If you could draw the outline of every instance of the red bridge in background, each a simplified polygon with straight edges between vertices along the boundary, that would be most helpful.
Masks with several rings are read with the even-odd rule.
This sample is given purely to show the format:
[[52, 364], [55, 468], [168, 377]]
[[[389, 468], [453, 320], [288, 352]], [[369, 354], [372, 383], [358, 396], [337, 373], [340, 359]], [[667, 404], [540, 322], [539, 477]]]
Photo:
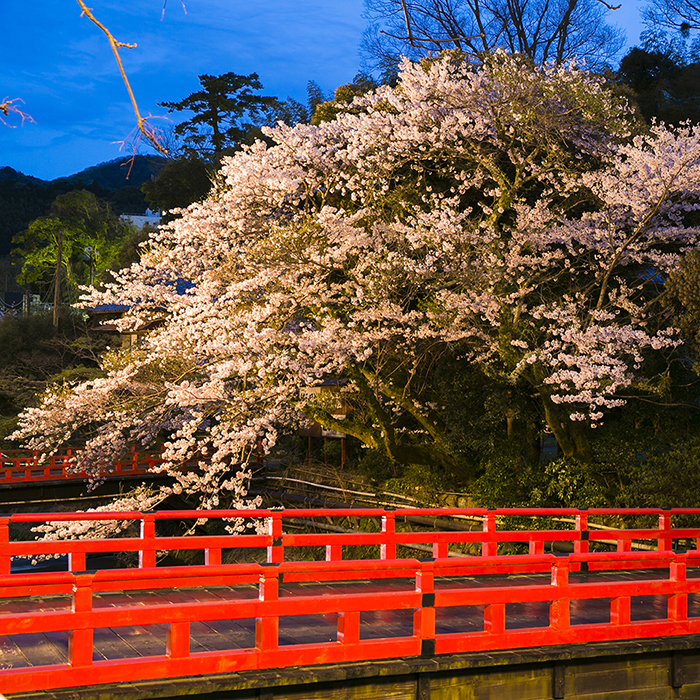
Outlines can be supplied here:
[[[0, 452], [0, 486], [6, 485], [77, 480], [83, 480], [95, 475], [79, 469], [70, 461], [79, 453], [79, 449], [70, 449], [44, 459], [39, 451], [19, 450], [7, 450]], [[144, 475], [162, 462], [160, 453], [139, 452], [133, 447], [130, 458], [110, 465], [99, 471], [99, 475], [106, 478], [117, 478], [136, 475]]]
[[[290, 509], [286, 510], [19, 514], [0, 517], [0, 692], [11, 693], [272, 668], [461, 653], [700, 634], [700, 509], [657, 510], [567, 509], [400, 509]], [[40, 523], [121, 523], [122, 533], [105, 539], [18, 540], [14, 535]], [[205, 520], [212, 533], [232, 522], [254, 525], [242, 534], [173, 535]], [[409, 530], [411, 519], [444, 519], [450, 516], [464, 529]], [[27, 571], [31, 561], [58, 556], [66, 571]], [[344, 531], [289, 533], [298, 523]], [[127, 559], [96, 571], [97, 558], [116, 554]], [[161, 565], [166, 555], [178, 555], [180, 565]], [[620, 521], [620, 527], [595, 526], [600, 519]], [[429, 550], [429, 559], [410, 556], [414, 549]], [[183, 563], [185, 550], [194, 563]]]

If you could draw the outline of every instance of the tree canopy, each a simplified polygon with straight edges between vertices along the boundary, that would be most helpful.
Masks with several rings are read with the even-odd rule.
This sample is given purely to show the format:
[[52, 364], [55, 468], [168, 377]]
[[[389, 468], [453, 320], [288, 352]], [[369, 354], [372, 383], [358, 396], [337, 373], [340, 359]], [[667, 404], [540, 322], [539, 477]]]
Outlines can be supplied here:
[[[591, 456], [589, 433], [633, 391], [651, 390], [681, 342], [666, 306], [663, 280], [700, 238], [691, 218], [700, 206], [700, 128], [654, 126], [647, 135], [631, 137], [629, 108], [598, 78], [574, 67], [535, 65], [529, 58], [496, 51], [476, 67], [454, 52], [420, 63], [403, 62], [396, 88], [385, 86], [355, 99], [331, 121], [267, 130], [272, 146], [259, 141], [224, 161], [218, 190], [154, 235], [151, 247], [107, 289], [90, 293], [84, 304], [117, 303], [129, 306], [123, 328], [158, 324], [139, 347], [106, 355], [103, 378], [47, 392], [41, 405], [24, 413], [16, 436], [44, 449], [78, 433], [87, 438], [86, 458], [110, 459], [130, 444], [166, 437], [166, 452], [179, 488], [198, 494], [204, 506], [216, 504], [222, 490], [242, 496], [241, 477], [229, 472], [260, 439], [264, 450], [311, 419], [354, 437], [389, 459], [437, 468], [465, 483], [476, 477], [476, 456], [453, 436], [459, 429], [447, 398], [461, 384], [445, 377], [468, 371], [526, 394], [553, 432], [564, 454], [586, 462]], [[199, 473], [182, 473], [174, 466], [198, 453], [208, 456]]]
[[672, 46], [662, 45], [655, 48], [653, 43], [647, 43], [648, 48], [633, 48], [621, 61], [616, 75], [620, 81], [630, 86], [634, 92], [642, 116], [650, 123], [655, 119], [670, 124], [677, 124], [689, 120], [694, 123], [700, 122], [700, 62], [688, 62], [687, 57], [674, 50]]
[[608, 64], [623, 46], [624, 36], [621, 30], [607, 23], [608, 12], [613, 6], [599, 0], [561, 0], [555, 3], [544, 0], [529, 2], [512, 2], [508, 0], [488, 0], [481, 2], [466, 0], [365, 0], [365, 14], [370, 24], [363, 37], [362, 51], [370, 66], [387, 76], [393, 74], [401, 55], [416, 60], [430, 53], [453, 48], [478, 57], [500, 48], [526, 55], [538, 63], [552, 61], [560, 64], [573, 59], [585, 60], [589, 68], [601, 68]]
[[55, 198], [47, 215], [38, 218], [31, 222], [27, 230], [14, 236], [13, 244], [17, 246], [12, 253], [20, 257], [23, 266], [18, 279], [25, 285], [32, 284], [46, 291], [53, 284], [57, 261], [59, 232], [62, 236], [62, 277], [65, 281], [66, 301], [75, 302], [79, 296], [79, 286], [101, 281], [103, 274], [113, 266], [123, 240], [132, 232], [130, 227], [112, 212], [108, 204], [87, 190], [74, 190]]
[[278, 119], [285, 121], [306, 121], [307, 115], [304, 106], [292, 100], [282, 102], [275, 97], [258, 94], [263, 88], [256, 73], [245, 76], [230, 72], [218, 76], [200, 75], [199, 80], [202, 89], [177, 102], [161, 102], [160, 105], [172, 111], [193, 113], [193, 117], [176, 125], [174, 129], [175, 134], [183, 138], [187, 155], [218, 163], [223, 155], [232, 153], [243, 145], [262, 137], [261, 126], [272, 124]]

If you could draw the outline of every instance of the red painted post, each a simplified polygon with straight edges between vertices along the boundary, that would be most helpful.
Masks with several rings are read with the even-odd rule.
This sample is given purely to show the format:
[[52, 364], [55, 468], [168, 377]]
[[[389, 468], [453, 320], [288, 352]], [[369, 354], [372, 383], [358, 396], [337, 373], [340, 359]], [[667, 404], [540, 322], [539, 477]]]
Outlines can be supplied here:
[[350, 612], [342, 612], [338, 614], [337, 621], [337, 641], [342, 644], [351, 645], [359, 643], [360, 623], [360, 611], [352, 611]]
[[505, 631], [505, 603], [493, 603], [484, 607], [484, 631], [494, 634], [503, 634]]
[[[279, 641], [279, 619], [276, 615], [270, 616], [264, 616], [256, 618], [255, 635], [256, 650], [259, 652], [268, 652], [277, 650]], [[279, 600], [279, 571], [274, 567], [266, 568], [259, 578], [259, 600], [267, 602]]]
[[[69, 650], [68, 654], [69, 662], [73, 667], [85, 667], [92, 666], [93, 660], [93, 628], [82, 628], [71, 630], [69, 640]], [[72, 613], [90, 613], [92, 609], [92, 583], [94, 574], [82, 574], [76, 576], [73, 588]]]
[[442, 558], [447, 558], [449, 555], [449, 551], [448, 542], [433, 542], [433, 557], [437, 559]]
[[10, 517], [0, 517], [0, 575], [10, 575], [11, 571], [11, 557], [9, 553], [9, 527]]
[[141, 521], [140, 535], [142, 542], [142, 547], [139, 551], [139, 568], [151, 568], [156, 566], [155, 524], [155, 516], [152, 514], [143, 513]]
[[550, 628], [559, 631], [569, 630], [570, 626], [570, 600], [566, 593], [569, 583], [569, 562], [568, 557], [559, 557], [552, 563], [551, 576], [551, 585], [561, 590], [560, 597], [550, 602], [549, 616]]
[[342, 560], [342, 544], [331, 544], [325, 546], [325, 561], [338, 561]]
[[[657, 547], [658, 551], [668, 551], [672, 550], [672, 538], [668, 537], [660, 536], [658, 540]], [[659, 529], [667, 531], [671, 529], [671, 513], [664, 513], [659, 516]]]
[[529, 555], [539, 555], [544, 553], [544, 540], [529, 540]]
[[610, 625], [629, 625], [631, 622], [631, 600], [629, 596], [611, 598], [610, 609]]
[[386, 510], [382, 516], [382, 532], [384, 536], [384, 541], [380, 546], [380, 558], [383, 560], [396, 559], [395, 524], [395, 514], [392, 512], [386, 512]]
[[[683, 593], [677, 593], [669, 595], [667, 606], [669, 621], [683, 621], [688, 619], [688, 605], [687, 594]], [[687, 558], [685, 554], [675, 556], [675, 560], [669, 564], [669, 580], [675, 582], [681, 583], [686, 581], [686, 566]]]
[[272, 538], [272, 543], [267, 548], [267, 563], [280, 563], [284, 561], [284, 550], [282, 536], [282, 511], [270, 514], [267, 518], [268, 533]]
[[222, 552], [221, 548], [207, 548], [204, 550], [205, 554], [205, 565], [220, 565], [222, 561]]
[[631, 545], [632, 543], [630, 539], [617, 539], [617, 552], [623, 553], [631, 551]]
[[589, 553], [589, 543], [588, 516], [585, 512], [581, 514], [577, 514], [575, 520], [575, 528], [579, 533], [579, 538], [574, 541], [574, 553], [578, 554]]
[[190, 621], [179, 621], [170, 623], [167, 634], [166, 647], [166, 653], [169, 658], [187, 658], [190, 654]]
[[68, 552], [68, 565], [69, 571], [76, 572], [81, 572], [87, 570], [86, 561], [86, 552]]
[[[483, 532], [495, 535], [496, 531], [496, 518], [495, 513], [489, 513], [483, 516]], [[482, 544], [482, 556], [497, 556], [497, 541], [493, 540], [494, 541], [484, 541]]]
[[416, 572], [415, 583], [416, 592], [421, 593], [421, 607], [414, 611], [413, 622], [413, 635], [422, 640], [430, 640], [435, 639], [435, 626], [436, 616], [434, 604], [434, 562], [422, 562], [419, 570]]

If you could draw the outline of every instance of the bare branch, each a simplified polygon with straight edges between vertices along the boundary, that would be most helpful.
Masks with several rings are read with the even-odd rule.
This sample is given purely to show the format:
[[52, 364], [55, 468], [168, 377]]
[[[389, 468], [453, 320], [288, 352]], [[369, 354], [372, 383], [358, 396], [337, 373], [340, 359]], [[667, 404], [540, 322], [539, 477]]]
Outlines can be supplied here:
[[83, 0], [77, 0], [82, 11], [80, 16], [85, 16], [99, 28], [107, 37], [116, 60], [123, 81], [127, 89], [137, 121], [135, 129], [139, 134], [136, 140], [130, 136], [121, 143], [134, 143], [134, 149], [142, 137], [146, 139], [156, 151], [167, 156], [167, 152], [158, 137], [159, 130], [153, 128], [148, 122], [150, 115], [145, 118], [141, 115], [132, 89], [123, 66], [119, 50], [121, 48], [136, 48], [136, 44], [129, 44], [117, 41], [110, 31], [100, 22], [94, 16]]
[[[417, 61], [429, 51], [452, 47], [478, 56], [498, 48], [529, 55], [538, 65], [552, 60], [558, 64], [585, 59], [590, 70], [602, 66], [621, 48], [623, 40], [620, 30], [605, 23], [605, 14], [620, 7], [613, 0], [490, 0], [366, 0], [373, 29], [364, 38], [364, 51], [381, 66], [403, 54]], [[657, 3], [694, 2], [699, 0], [650, 0]]]
[[615, 5], [610, 4], [608, 3], [604, 0], [598, 0], [601, 4], [605, 6], [607, 9], [612, 11], [617, 10], [621, 8], [621, 4]]
[[[433, 38], [429, 39], [416, 39], [410, 36], [404, 37], [392, 34], [384, 30], [380, 30], [380, 33], [390, 37], [403, 41], [409, 41], [413, 47], [418, 48], [417, 44], [434, 43], [454, 43], [454, 38], [444, 39], [437, 39]], [[479, 33], [471, 36], [460, 36], [459, 39], [469, 40], [483, 37], [483, 34]]]
[[[20, 110], [17, 106], [18, 103], [24, 104], [23, 100], [19, 98], [10, 99], [8, 96], [0, 103], [0, 112], [6, 117], [13, 113], [18, 115], [21, 120], [21, 125], [23, 125], [26, 120], [32, 123], [36, 123], [34, 119], [28, 114]], [[0, 123], [1, 123], [10, 128], [16, 128], [17, 125], [10, 124], [1, 117], [0, 118]]]
[[[162, 11], [161, 20], [162, 21], [164, 20], [165, 12], [167, 1], [168, 0], [164, 0]], [[185, 14], [187, 14], [186, 6], [185, 5], [184, 0], [181, 0], [182, 7]]]

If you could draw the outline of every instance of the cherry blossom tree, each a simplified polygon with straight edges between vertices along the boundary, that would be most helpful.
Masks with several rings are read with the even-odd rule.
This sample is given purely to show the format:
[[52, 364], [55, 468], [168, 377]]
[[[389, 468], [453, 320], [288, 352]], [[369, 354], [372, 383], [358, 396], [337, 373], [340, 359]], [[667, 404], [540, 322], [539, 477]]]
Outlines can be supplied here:
[[[395, 461], [434, 466], [468, 481], [475, 462], [450, 450], [443, 400], [430, 380], [435, 367], [446, 354], [509, 382], [528, 382], [564, 454], [586, 460], [592, 456], [587, 432], [624, 401], [619, 391], [646, 380], [647, 358], [672, 352], [679, 343], [664, 304], [664, 279], [686, 251], [697, 248], [700, 230], [685, 223], [700, 201], [700, 129], [688, 126], [672, 131], [658, 125], [644, 136], [630, 137], [631, 115], [600, 79], [572, 66], [536, 66], [528, 59], [498, 51], [477, 68], [453, 53], [418, 64], [403, 61], [397, 87], [384, 86], [355, 100], [331, 122], [269, 129], [272, 147], [259, 142], [224, 160], [219, 187], [156, 234], [138, 263], [118, 273], [115, 283], [88, 293], [83, 306], [117, 302], [130, 308], [120, 323], [123, 330], [152, 327], [140, 345], [104, 356], [104, 378], [48, 391], [39, 407], [26, 411], [14, 437], [47, 450], [76, 435], [88, 436], [84, 458], [88, 464], [107, 462], [135, 442], [148, 443], [166, 435], [166, 467], [178, 479], [175, 488], [198, 495], [204, 507], [215, 507], [226, 490], [243, 500], [246, 460], [258, 442], [269, 451], [281, 435], [311, 420], [354, 437]], [[199, 471], [178, 471], [177, 464], [204, 455]]]

